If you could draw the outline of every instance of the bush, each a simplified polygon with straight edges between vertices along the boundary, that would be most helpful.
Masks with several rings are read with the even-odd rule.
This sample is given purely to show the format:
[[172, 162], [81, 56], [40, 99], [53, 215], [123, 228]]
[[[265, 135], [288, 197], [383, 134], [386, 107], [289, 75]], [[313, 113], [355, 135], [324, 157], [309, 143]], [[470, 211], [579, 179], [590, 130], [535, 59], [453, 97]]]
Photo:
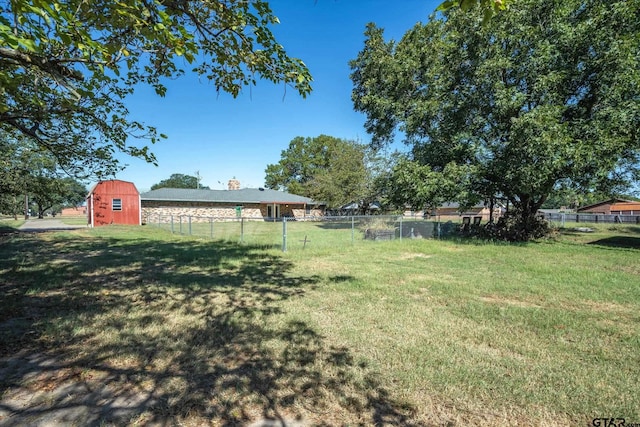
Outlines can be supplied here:
[[470, 231], [475, 231], [479, 237], [514, 242], [521, 242], [546, 237], [550, 235], [552, 231], [547, 221], [543, 218], [537, 215], [529, 216], [523, 216], [521, 212], [517, 210], [511, 210], [504, 215], [494, 224], [489, 223], [483, 226], [475, 227]]

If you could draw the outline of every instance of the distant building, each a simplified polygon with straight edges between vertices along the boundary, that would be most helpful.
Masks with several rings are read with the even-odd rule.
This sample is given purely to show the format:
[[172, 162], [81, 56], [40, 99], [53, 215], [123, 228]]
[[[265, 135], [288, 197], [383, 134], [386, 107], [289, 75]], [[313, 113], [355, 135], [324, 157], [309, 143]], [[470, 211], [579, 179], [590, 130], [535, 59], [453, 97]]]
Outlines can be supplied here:
[[87, 197], [87, 207], [88, 221], [90, 226], [99, 226], [113, 224], [141, 225], [141, 213], [140, 194], [133, 183], [119, 180], [99, 181], [91, 190]]
[[[461, 217], [480, 217], [482, 221], [489, 221], [491, 211], [489, 207], [482, 204], [478, 204], [464, 210], [459, 203], [451, 203], [446, 203], [428, 212], [420, 211], [414, 211], [408, 210], [404, 212], [404, 216], [409, 217], [417, 217], [428, 216], [437, 217], [442, 221], [450, 220], [459, 221]], [[493, 211], [493, 221], [497, 220], [504, 212], [504, 206], [500, 203], [495, 203]]]
[[77, 206], [79, 207], [73, 207], [65, 208], [61, 209], [60, 215], [63, 217], [74, 217], [85, 216], [87, 215], [87, 211], [86, 207], [82, 206]]
[[604, 201], [578, 208], [576, 212], [580, 213], [602, 214], [607, 215], [640, 215], [640, 202], [621, 199], [611, 199]]

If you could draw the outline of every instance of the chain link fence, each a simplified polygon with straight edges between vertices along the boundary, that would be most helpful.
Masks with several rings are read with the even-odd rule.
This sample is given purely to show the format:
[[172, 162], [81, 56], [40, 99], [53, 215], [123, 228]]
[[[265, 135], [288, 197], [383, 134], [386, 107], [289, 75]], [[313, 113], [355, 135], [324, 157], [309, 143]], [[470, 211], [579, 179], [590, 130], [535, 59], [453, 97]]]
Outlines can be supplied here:
[[603, 224], [640, 224], [640, 215], [621, 215], [599, 214], [573, 213], [545, 213], [544, 217], [552, 226], [559, 227], [565, 227], [568, 223]]
[[147, 224], [159, 227], [178, 234], [204, 237], [216, 240], [235, 242], [274, 248], [279, 248], [284, 251], [317, 248], [328, 248], [338, 250], [361, 244], [370, 244], [377, 241], [443, 238], [455, 234], [461, 225], [451, 222], [439, 222], [426, 219], [406, 218], [401, 215], [387, 216], [380, 215], [370, 216], [326, 216], [297, 220], [293, 218], [269, 218], [262, 220], [251, 218], [230, 218], [183, 216], [166, 216], [158, 215], [147, 217]]

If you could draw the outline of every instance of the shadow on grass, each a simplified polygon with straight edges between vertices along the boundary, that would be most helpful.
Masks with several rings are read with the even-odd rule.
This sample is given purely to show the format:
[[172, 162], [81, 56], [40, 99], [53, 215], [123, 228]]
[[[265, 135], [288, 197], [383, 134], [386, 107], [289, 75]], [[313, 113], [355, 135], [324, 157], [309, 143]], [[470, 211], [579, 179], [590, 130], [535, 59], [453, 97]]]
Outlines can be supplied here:
[[2, 236], [8, 234], [17, 233], [18, 231], [18, 230], [12, 227], [4, 225], [0, 225], [0, 236]]
[[[350, 219], [346, 218], [343, 221], [342, 219], [338, 220], [324, 221], [316, 224], [317, 228], [325, 230], [349, 230], [353, 228], [353, 226]], [[359, 232], [361, 225], [358, 221], [356, 224], [356, 228]]]
[[23, 224], [25, 222], [23, 221], [9, 221], [11, 222], [7, 223], [0, 222], [0, 237], [7, 234], [17, 233], [19, 230], [18, 231], [19, 226]]
[[602, 246], [610, 248], [627, 249], [640, 249], [640, 237], [620, 236], [615, 236], [592, 241], [587, 244], [597, 246]]
[[317, 424], [411, 425], [412, 407], [396, 402], [365, 364], [357, 362], [347, 348], [333, 346], [305, 320], [289, 318], [282, 308], [284, 301], [297, 298], [320, 283], [320, 277], [293, 275], [293, 265], [279, 256], [250, 246], [185, 240], [95, 238], [58, 234], [24, 234], [3, 236], [0, 266], [0, 343], [0, 426], [37, 425], [53, 420], [61, 424], [94, 425], [130, 423], [244, 425], [256, 419], [305, 419]]

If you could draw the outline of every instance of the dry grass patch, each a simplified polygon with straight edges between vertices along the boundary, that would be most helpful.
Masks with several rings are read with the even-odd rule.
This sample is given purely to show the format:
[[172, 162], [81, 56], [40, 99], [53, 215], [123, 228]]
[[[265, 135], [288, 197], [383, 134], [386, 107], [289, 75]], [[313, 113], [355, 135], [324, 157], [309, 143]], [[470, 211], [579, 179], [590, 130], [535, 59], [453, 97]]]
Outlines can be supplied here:
[[505, 305], [526, 308], [532, 308], [539, 309], [543, 308], [542, 306], [531, 302], [518, 300], [513, 299], [504, 297], [497, 295], [489, 295], [478, 298], [482, 301], [491, 304]]
[[414, 253], [406, 252], [408, 253], [403, 253], [398, 255], [396, 259], [401, 260], [426, 259], [430, 258], [433, 256], [432, 255], [421, 253]]

